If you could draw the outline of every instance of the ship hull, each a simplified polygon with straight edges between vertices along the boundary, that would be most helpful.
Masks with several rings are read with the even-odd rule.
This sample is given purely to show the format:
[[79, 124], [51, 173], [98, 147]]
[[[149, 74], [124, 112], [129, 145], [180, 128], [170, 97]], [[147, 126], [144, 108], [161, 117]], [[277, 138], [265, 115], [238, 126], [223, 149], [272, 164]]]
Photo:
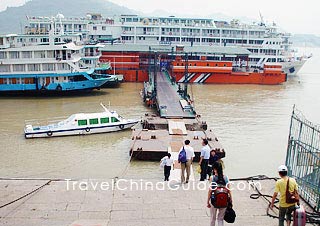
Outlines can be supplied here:
[[[246, 66], [234, 66], [232, 60], [212, 60], [212, 56], [208, 56], [207, 52], [200, 53], [203, 55], [195, 57], [190, 52], [190, 61], [188, 58], [188, 66], [186, 69], [186, 60], [182, 57], [180, 52], [182, 47], [176, 47], [176, 56], [170, 56], [166, 51], [160, 56], [154, 56], [150, 52], [131, 50], [133, 51], [119, 52], [121, 46], [115, 51], [103, 51], [100, 59], [101, 61], [110, 62], [116, 73], [124, 75], [124, 81], [135, 82], [145, 82], [149, 80], [148, 71], [153, 72], [160, 69], [167, 70], [174, 80], [178, 82], [223, 84], [260, 84], [271, 85], [280, 84], [286, 81], [286, 75], [282, 70], [281, 65], [271, 64], [272, 65], [267, 64], [262, 68], [257, 68], [253, 69]], [[187, 70], [189, 75], [186, 82], [184, 76]], [[242, 56], [242, 55], [237, 58], [241, 57], [248, 60], [248, 56]], [[155, 63], [154, 57], [157, 57], [158, 62]], [[197, 52], [193, 54], [201, 54]], [[231, 51], [236, 51], [232, 49]]]
[[125, 130], [130, 128], [135, 125], [138, 121], [132, 121], [134, 122], [125, 123], [121, 123], [113, 125], [103, 126], [89, 126], [81, 128], [66, 128], [64, 129], [62, 128], [54, 130], [49, 130], [30, 132], [26, 132], [25, 130], [25, 138], [37, 138], [58, 137], [62, 136], [81, 135], [87, 135], [101, 133], [115, 132]]
[[286, 62], [281, 63], [282, 65], [282, 67], [285, 73], [289, 76], [296, 76], [305, 63], [307, 61], [305, 60], [300, 60], [302, 61]]
[[[228, 74], [218, 73], [193, 73], [193, 75], [191, 79], [187, 80], [188, 83], [205, 84], [252, 84], [271, 85], [275, 85], [280, 84], [286, 81], [286, 76], [285, 74], [279, 75], [265, 75], [261, 73], [257, 73], [253, 72], [251, 73], [232, 73]], [[185, 82], [184, 74], [182, 73], [176, 73], [174, 74], [176, 81], [181, 82]]]
[[[84, 92], [88, 92], [94, 89], [99, 89], [103, 84], [107, 83], [111, 79], [107, 78], [92, 79], [87, 73], [68, 73], [64, 74], [46, 74], [22, 75], [18, 74], [6, 75], [0, 75], [0, 94], [11, 94], [9, 93], [17, 94], [21, 93], [38, 94], [56, 94], [69, 93]], [[77, 81], [73, 81], [78, 76], [83, 80]]]

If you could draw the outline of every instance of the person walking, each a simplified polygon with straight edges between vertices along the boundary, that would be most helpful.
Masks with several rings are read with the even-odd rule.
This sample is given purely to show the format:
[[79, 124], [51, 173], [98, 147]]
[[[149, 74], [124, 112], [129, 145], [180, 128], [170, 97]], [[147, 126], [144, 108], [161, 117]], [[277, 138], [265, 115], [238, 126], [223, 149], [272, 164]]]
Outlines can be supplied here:
[[215, 226], [216, 224], [216, 219], [218, 223], [218, 226], [223, 226], [224, 224], [224, 216], [227, 208], [226, 207], [222, 208], [215, 207], [211, 201], [213, 193], [216, 189], [221, 187], [225, 187], [227, 191], [227, 197], [228, 202], [232, 203], [232, 198], [229, 184], [229, 180], [228, 177], [223, 174], [223, 171], [221, 163], [217, 162], [216, 161], [213, 165], [213, 175], [210, 179], [211, 185], [209, 188], [207, 200], [207, 207], [210, 208], [210, 226]]
[[172, 160], [171, 155], [170, 153], [166, 153], [168, 154], [161, 159], [161, 163], [163, 163], [164, 171], [164, 177], [165, 177], [164, 181], [169, 181], [170, 174], [171, 168], [171, 167], [173, 164], [173, 158]]
[[294, 210], [297, 203], [287, 203], [286, 197], [287, 185], [288, 187], [289, 192], [299, 191], [298, 190], [298, 185], [295, 180], [294, 178], [290, 178], [287, 176], [288, 170], [286, 166], [285, 165], [281, 165], [278, 169], [279, 176], [281, 177], [276, 183], [274, 192], [270, 206], [270, 209], [273, 209], [275, 200], [278, 195], [278, 193], [280, 193], [279, 206], [279, 226], [284, 226], [284, 221], [286, 216], [286, 226], [290, 226], [291, 222], [291, 215]]
[[207, 172], [208, 164], [210, 156], [210, 148], [208, 144], [208, 140], [204, 139], [202, 142], [202, 146], [203, 146], [201, 150], [199, 165], [201, 166], [200, 181], [204, 181], [205, 180], [207, 176]]
[[[190, 170], [193, 159], [195, 157], [194, 150], [190, 145], [190, 140], [185, 140], [184, 144], [186, 145], [182, 146], [179, 152], [178, 156], [180, 157], [183, 152], [185, 152], [185, 156], [186, 158], [185, 162], [178, 160], [179, 163], [181, 163], [181, 183], [187, 183], [189, 182], [190, 174]], [[185, 170], [187, 175], [185, 176]]]
[[208, 176], [209, 180], [212, 175], [213, 171], [213, 164], [216, 162], [220, 159], [218, 155], [216, 153], [214, 149], [210, 151], [210, 157], [209, 159], [207, 171]]

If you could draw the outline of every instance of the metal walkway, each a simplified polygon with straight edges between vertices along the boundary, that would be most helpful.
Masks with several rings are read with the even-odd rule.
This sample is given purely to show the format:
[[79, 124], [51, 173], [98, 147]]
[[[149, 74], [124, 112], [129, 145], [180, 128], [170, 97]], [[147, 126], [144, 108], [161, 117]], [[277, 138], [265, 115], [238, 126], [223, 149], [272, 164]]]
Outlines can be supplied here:
[[183, 109], [181, 104], [180, 102], [183, 98], [179, 95], [178, 90], [178, 88], [176, 84], [171, 84], [168, 77], [165, 72], [158, 72], [156, 76], [157, 98], [157, 104], [159, 109], [160, 115], [160, 117], [167, 118], [195, 118], [195, 114], [192, 109]]

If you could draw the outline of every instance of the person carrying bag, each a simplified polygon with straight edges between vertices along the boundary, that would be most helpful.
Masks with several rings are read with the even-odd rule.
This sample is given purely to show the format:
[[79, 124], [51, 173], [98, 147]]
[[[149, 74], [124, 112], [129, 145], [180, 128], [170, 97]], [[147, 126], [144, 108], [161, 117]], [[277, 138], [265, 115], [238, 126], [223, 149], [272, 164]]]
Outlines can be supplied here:
[[299, 204], [298, 186], [295, 180], [296, 179], [290, 178], [287, 176], [288, 172], [288, 168], [284, 165], [280, 165], [278, 169], [279, 176], [282, 177], [276, 183], [274, 192], [270, 206], [270, 209], [273, 209], [275, 200], [278, 195], [278, 193], [280, 193], [279, 204], [279, 226], [284, 226], [285, 219], [288, 226], [291, 222], [292, 212], [296, 210], [296, 204]]
[[224, 224], [224, 219], [227, 208], [230, 203], [232, 203], [232, 198], [230, 190], [229, 181], [228, 177], [224, 175], [223, 174], [222, 166], [221, 163], [215, 162], [213, 165], [213, 173], [214, 173], [211, 179], [210, 178], [211, 184], [209, 188], [207, 202], [207, 207], [210, 208], [210, 216], [211, 214], [210, 222], [210, 226], [215, 226], [216, 224], [216, 219], [218, 223], [218, 226], [223, 226]]

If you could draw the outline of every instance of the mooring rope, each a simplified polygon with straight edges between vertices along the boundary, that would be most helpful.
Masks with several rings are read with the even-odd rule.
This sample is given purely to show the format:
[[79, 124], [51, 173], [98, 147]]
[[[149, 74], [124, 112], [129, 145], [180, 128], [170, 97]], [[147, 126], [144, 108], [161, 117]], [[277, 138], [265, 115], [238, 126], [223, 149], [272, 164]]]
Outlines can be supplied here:
[[45, 187], [45, 186], [51, 184], [49, 183], [53, 181], [51, 180], [48, 181], [44, 184], [28, 193], [14, 200], [0, 206], [0, 209], [12, 204], [32, 194], [39, 191], [40, 190]]

